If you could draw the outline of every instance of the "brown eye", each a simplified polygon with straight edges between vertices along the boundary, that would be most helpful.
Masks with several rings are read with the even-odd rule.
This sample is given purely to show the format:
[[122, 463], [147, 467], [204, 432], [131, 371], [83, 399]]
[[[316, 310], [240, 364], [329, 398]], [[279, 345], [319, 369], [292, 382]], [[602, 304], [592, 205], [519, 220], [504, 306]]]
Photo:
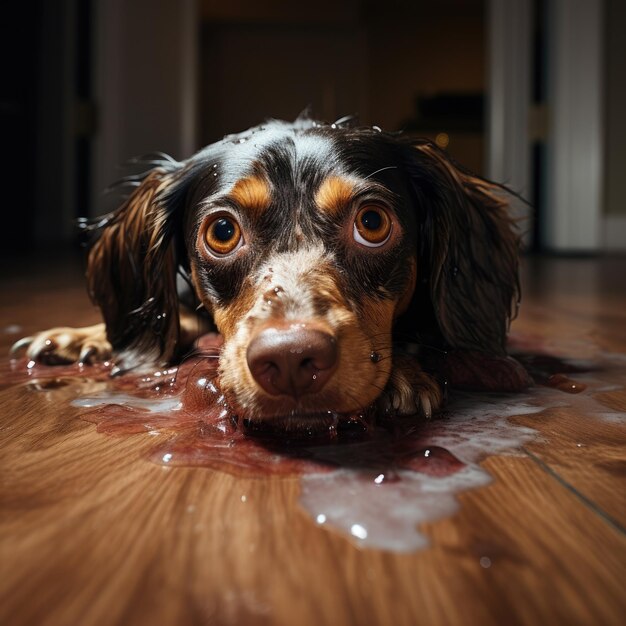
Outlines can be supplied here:
[[378, 247], [383, 245], [388, 240], [391, 233], [392, 222], [387, 212], [381, 207], [373, 205], [367, 205], [360, 209], [355, 220], [353, 232], [354, 239], [359, 243], [368, 247]]
[[241, 240], [241, 230], [238, 224], [232, 217], [223, 215], [217, 217], [210, 222], [205, 232], [205, 241], [209, 248], [215, 253], [219, 255], [224, 255], [233, 252], [238, 246]]

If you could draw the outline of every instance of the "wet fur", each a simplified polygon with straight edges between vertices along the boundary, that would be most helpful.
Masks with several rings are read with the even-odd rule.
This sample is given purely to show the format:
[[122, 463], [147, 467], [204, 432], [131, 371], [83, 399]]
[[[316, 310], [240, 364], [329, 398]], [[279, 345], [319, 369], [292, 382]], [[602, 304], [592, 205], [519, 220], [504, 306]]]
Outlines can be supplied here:
[[[378, 400], [385, 409], [405, 413], [420, 409], [427, 415], [442, 402], [441, 389], [416, 361], [400, 355], [398, 344], [425, 344], [438, 350], [460, 349], [504, 356], [507, 327], [518, 300], [518, 237], [507, 213], [506, 190], [466, 171], [433, 143], [380, 132], [375, 129], [321, 124], [302, 118], [292, 124], [274, 122], [228, 137], [180, 163], [161, 156], [149, 159], [147, 171], [126, 181], [134, 190], [118, 210], [85, 227], [94, 235], [87, 272], [90, 294], [103, 313], [107, 336], [118, 363], [124, 368], [169, 363], [187, 351], [190, 325], [188, 317], [181, 335], [178, 272], [190, 284], [191, 308], [199, 307], [205, 329], [215, 324], [225, 338], [220, 380], [235, 402], [250, 414], [281, 414], [322, 410], [352, 411]], [[337, 374], [320, 396], [297, 401], [269, 398], [255, 384], [245, 365], [245, 348], [255, 327], [276, 318], [321, 320], [345, 344]], [[390, 249], [372, 254], [364, 253], [346, 240], [346, 221], [352, 220], [350, 204], [370, 195], [393, 207], [399, 234]], [[200, 251], [199, 232], [204, 217], [219, 203], [241, 213], [244, 227], [252, 234], [248, 252], [214, 264]], [[268, 307], [263, 304], [269, 290], [278, 286], [284, 295]], [[240, 205], [247, 197], [253, 205], [248, 216]], [[381, 357], [377, 363], [369, 358], [373, 351]]]

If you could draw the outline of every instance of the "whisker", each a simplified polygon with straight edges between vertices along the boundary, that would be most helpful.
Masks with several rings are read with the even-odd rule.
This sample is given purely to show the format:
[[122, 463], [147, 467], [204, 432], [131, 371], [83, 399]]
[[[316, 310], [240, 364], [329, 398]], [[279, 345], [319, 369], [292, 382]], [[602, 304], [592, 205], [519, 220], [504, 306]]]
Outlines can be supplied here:
[[193, 348], [184, 355], [181, 359], [180, 363], [181, 365], [188, 360], [193, 358], [204, 359], [220, 359], [220, 354], [217, 349], [213, 349], [216, 353], [211, 353], [198, 348]]
[[334, 125], [339, 126], [349, 126], [353, 124], [354, 123], [358, 122], [358, 117], [355, 115], [347, 115], [338, 119], [334, 122]]
[[381, 168], [373, 172], [369, 175], [364, 178], [366, 179], [370, 178], [373, 176], [383, 171], [394, 169], [398, 169], [398, 166], [388, 166]]

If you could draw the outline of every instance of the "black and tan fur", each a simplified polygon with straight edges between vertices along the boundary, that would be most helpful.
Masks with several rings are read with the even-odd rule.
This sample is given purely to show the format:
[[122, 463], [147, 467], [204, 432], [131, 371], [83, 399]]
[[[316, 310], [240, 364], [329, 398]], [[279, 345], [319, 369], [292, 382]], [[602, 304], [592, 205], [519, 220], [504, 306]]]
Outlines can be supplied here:
[[[430, 141], [414, 141], [374, 129], [322, 124], [301, 118], [293, 124], [273, 121], [213, 144], [182, 163], [156, 158], [150, 171], [134, 181], [138, 186], [122, 206], [99, 222], [87, 269], [90, 294], [102, 311], [106, 328], [94, 327], [90, 333], [52, 330], [22, 342], [31, 358], [62, 360], [108, 357], [110, 352], [121, 369], [173, 362], [186, 352], [198, 321], [190, 311], [199, 306], [205, 329], [213, 325], [225, 336], [219, 367], [222, 390], [246, 414], [263, 418], [325, 411], [350, 412], [375, 404], [404, 415], [418, 411], [428, 415], [443, 401], [440, 386], [415, 360], [401, 355], [397, 348], [399, 342], [425, 343], [438, 349], [460, 349], [504, 356], [507, 327], [518, 296], [518, 238], [508, 215], [504, 189], [466, 172]], [[299, 397], [269, 396], [255, 381], [246, 364], [245, 350], [260, 327], [312, 321], [337, 340], [339, 361], [331, 379], [320, 391]], [[202, 243], [203, 222], [216, 211], [225, 211], [240, 223], [245, 243], [231, 255], [216, 259]], [[386, 207], [393, 221], [389, 242], [374, 250], [358, 245], [352, 235], [356, 211], [367, 202]], [[193, 294], [184, 307], [177, 286], [177, 272], [187, 277]]]

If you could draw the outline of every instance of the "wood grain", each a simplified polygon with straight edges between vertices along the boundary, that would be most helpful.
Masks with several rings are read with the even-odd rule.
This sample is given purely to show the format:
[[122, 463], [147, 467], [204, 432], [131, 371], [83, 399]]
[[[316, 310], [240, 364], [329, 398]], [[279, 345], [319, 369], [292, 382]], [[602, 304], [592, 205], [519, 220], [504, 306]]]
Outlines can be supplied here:
[[[292, 478], [242, 478], [201, 468], [160, 467], [144, 460], [155, 439], [144, 435], [112, 437], [97, 433], [94, 426], [76, 418], [79, 410], [68, 404], [77, 391], [70, 386], [36, 393], [23, 386], [0, 391], [0, 623], [13, 625], [204, 624], [394, 625], [433, 624], [622, 624], [625, 611], [626, 556], [624, 482], [624, 426], [591, 418], [574, 409], [559, 408], [515, 419], [538, 430], [544, 438], [528, 444], [524, 455], [487, 458], [483, 464], [494, 479], [488, 487], [462, 494], [457, 515], [421, 527], [432, 540], [432, 548], [409, 555], [358, 549], [341, 535], [321, 529], [298, 507], [299, 481]], [[626, 260], [548, 260], [534, 262], [525, 281], [527, 301], [513, 329], [574, 346], [591, 341], [601, 348], [626, 353]], [[74, 264], [65, 264], [38, 275], [15, 275], [1, 285], [0, 329], [19, 323], [27, 333], [49, 325], [93, 323], [98, 317], [85, 296]], [[626, 408], [626, 394], [618, 388], [604, 399], [616, 408]], [[16, 337], [0, 332], [0, 348], [5, 349]]]

